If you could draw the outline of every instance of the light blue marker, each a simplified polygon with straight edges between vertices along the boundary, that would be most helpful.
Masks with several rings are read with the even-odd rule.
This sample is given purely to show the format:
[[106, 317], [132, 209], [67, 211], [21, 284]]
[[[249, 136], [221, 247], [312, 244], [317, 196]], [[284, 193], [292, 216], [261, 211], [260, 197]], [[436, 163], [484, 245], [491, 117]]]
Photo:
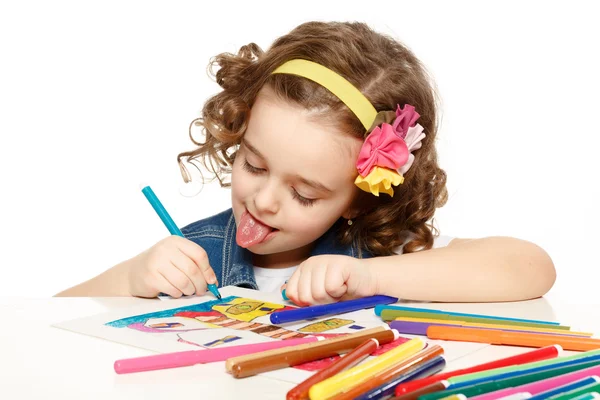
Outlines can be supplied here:
[[589, 393], [583, 394], [580, 396], [578, 396], [571, 399], [572, 400], [591, 400], [600, 399], [600, 394], [597, 392], [593, 392]]
[[[149, 186], [145, 186], [142, 190], [142, 192], [145, 196], [162, 221], [172, 235], [176, 235], [181, 237], [185, 237], [177, 226], [168, 213], [151, 188]], [[214, 284], [208, 284], [208, 289], [213, 295], [219, 299], [223, 298], [222, 297], [219, 292], [217, 286]]]

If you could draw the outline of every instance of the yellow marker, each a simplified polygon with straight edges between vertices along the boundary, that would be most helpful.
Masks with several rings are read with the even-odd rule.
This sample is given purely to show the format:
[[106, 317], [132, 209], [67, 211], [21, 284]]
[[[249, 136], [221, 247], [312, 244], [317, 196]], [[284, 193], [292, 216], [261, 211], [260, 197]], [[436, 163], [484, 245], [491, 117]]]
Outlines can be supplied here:
[[564, 334], [578, 336], [591, 337], [595, 334], [587, 332], [579, 332], [561, 329], [555, 329], [531, 327], [525, 326], [507, 325], [483, 323], [474, 323], [457, 320], [446, 320], [425, 318], [403, 317], [398, 317], [394, 320], [401, 321], [412, 322], [435, 323], [450, 325], [457, 325], [467, 327], [489, 328], [509, 330], [522, 330], [536, 332]]
[[426, 343], [420, 338], [415, 338], [371, 360], [347, 370], [312, 386], [309, 392], [309, 396], [311, 400], [323, 400], [334, 396], [343, 390], [347, 391], [351, 388], [367, 380], [377, 373], [391, 367], [423, 349]]

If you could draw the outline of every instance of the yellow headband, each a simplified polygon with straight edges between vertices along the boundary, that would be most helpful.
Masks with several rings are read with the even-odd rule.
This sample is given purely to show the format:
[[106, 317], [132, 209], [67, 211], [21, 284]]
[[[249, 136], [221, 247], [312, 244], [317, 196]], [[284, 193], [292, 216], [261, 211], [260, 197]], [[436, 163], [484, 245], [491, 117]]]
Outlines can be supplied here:
[[366, 97], [353, 85], [343, 77], [331, 70], [317, 63], [311, 61], [300, 59], [293, 59], [283, 64], [273, 71], [273, 74], [278, 73], [283, 73], [301, 76], [316, 82], [330, 91], [349, 107], [352, 112], [357, 116], [367, 131], [372, 127], [373, 123], [377, 116], [377, 111]]
[[[404, 179], [403, 175], [412, 165], [414, 157], [411, 153], [421, 147], [421, 141], [425, 136], [422, 126], [415, 122], [420, 117], [412, 105], [405, 105], [404, 110], [398, 105], [396, 111], [383, 111], [378, 113], [368, 99], [353, 85], [343, 77], [331, 70], [317, 63], [301, 59], [293, 59], [276, 68], [273, 73], [282, 73], [300, 76], [316, 82], [327, 89], [340, 99], [358, 118], [366, 129], [367, 133], [356, 164], [359, 173], [354, 182], [360, 189], [378, 196], [380, 192], [393, 196], [394, 192], [392, 187], [403, 183]], [[377, 143], [383, 140], [387, 144], [381, 148]]]

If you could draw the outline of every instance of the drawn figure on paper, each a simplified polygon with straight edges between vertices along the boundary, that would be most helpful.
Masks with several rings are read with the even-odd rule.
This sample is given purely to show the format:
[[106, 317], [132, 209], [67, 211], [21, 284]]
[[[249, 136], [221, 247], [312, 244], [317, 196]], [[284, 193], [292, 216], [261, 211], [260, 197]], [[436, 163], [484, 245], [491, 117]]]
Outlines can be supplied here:
[[273, 325], [243, 321], [228, 318], [219, 313], [211, 312], [183, 312], [176, 315], [190, 318], [194, 318], [201, 322], [225, 328], [228, 328], [238, 330], [250, 331], [274, 339], [282, 339], [299, 338], [307, 336], [307, 334], [289, 330]]
[[298, 328], [298, 332], [309, 333], [318, 333], [339, 328], [354, 323], [354, 321], [345, 319], [337, 318], [331, 318], [326, 320], [310, 324], [299, 329]]
[[270, 342], [274, 340], [265, 336], [256, 334], [250, 331], [245, 331], [226, 328], [212, 329], [183, 332], [177, 334], [177, 341], [203, 348], [210, 348], [217, 347], [219, 348], [249, 344]]
[[241, 337], [239, 336], [229, 335], [220, 339], [209, 342], [202, 345], [204, 347], [210, 348], [215, 347], [241, 339]]
[[128, 325], [125, 327], [132, 329], [148, 333], [157, 333], [168, 334], [174, 332], [184, 332], [209, 329], [214, 328], [218, 328], [218, 326], [204, 323], [193, 318], [188, 318], [176, 316], [170, 316], [172, 317], [149, 318], [144, 322], [135, 322]]
[[182, 323], [178, 322], [165, 322], [161, 323], [158, 323], [146, 325], [152, 328], [160, 329], [167, 328], [179, 328], [184, 326]]
[[212, 306], [212, 309], [221, 313], [227, 317], [237, 320], [248, 322], [260, 317], [271, 314], [274, 310], [282, 310], [286, 306], [277, 304], [241, 298], [237, 298], [224, 304], [223, 303]]

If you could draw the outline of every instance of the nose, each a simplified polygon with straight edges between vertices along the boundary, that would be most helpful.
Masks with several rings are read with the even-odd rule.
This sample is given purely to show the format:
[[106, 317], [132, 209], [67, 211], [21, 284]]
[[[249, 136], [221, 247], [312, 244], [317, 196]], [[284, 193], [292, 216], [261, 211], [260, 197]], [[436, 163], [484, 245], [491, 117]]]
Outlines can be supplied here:
[[279, 198], [277, 192], [278, 186], [274, 179], [268, 179], [259, 187], [255, 195], [255, 206], [258, 212], [269, 213], [273, 214], [279, 212]]

